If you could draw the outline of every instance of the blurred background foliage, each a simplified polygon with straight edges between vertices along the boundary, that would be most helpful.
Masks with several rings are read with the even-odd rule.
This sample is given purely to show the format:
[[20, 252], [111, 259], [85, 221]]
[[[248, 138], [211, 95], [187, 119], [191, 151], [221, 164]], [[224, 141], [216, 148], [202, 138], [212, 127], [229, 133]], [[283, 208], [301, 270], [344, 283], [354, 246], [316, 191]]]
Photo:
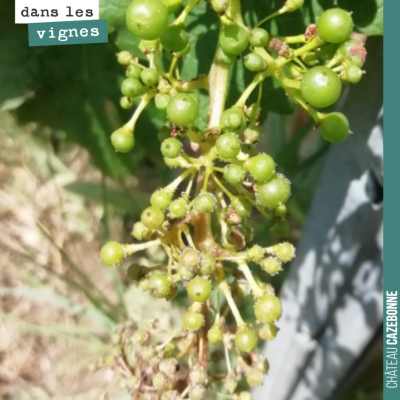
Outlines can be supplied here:
[[[131, 241], [130, 230], [156, 188], [170, 181], [176, 172], [165, 168], [159, 150], [157, 132], [166, 117], [153, 106], [148, 107], [140, 118], [135, 132], [137, 144], [133, 152], [123, 156], [114, 152], [109, 140], [110, 133], [129, 118], [128, 112], [119, 108], [119, 86], [125, 73], [117, 63], [115, 55], [119, 50], [128, 50], [141, 58], [137, 40], [125, 27], [124, 14], [130, 0], [100, 0], [100, 17], [108, 20], [109, 43], [101, 44], [28, 48], [27, 25], [14, 25], [14, 1], [0, 0], [0, 177], [0, 395], [1, 399], [97, 399], [105, 386], [115, 387], [113, 377], [106, 372], [90, 373], [86, 366], [107, 351], [110, 333], [117, 322], [129, 317], [139, 320], [152, 314], [172, 326], [181, 318], [179, 309], [161, 301], [154, 302], [130, 284], [125, 273], [127, 265], [119, 269], [105, 270], [98, 258], [98, 251], [102, 243], [111, 237], [123, 241]], [[307, 114], [296, 108], [278, 85], [269, 80], [264, 83], [263, 126], [264, 136], [259, 147], [273, 156], [280, 171], [292, 181], [293, 193], [289, 203], [291, 234], [290, 241], [296, 243], [300, 237], [329, 145], [320, 138]], [[381, 35], [383, 31], [383, 0], [306, 0], [303, 10], [273, 20], [267, 28], [282, 35], [298, 34], [325, 9], [338, 6], [352, 11], [357, 31], [364, 35]], [[200, 73], [207, 73], [214, 53], [211, 43], [217, 43], [218, 22], [204, 0], [187, 20], [192, 48], [181, 64], [182, 79], [189, 79]], [[370, 365], [342, 400], [382, 400], [381, 354], [377, 354]], [[247, 0], [242, 2], [245, 20], [248, 25], [282, 5], [282, 0]], [[239, 60], [231, 73], [228, 105], [233, 102], [251, 79]], [[253, 222], [259, 243], [266, 244], [269, 239], [269, 227], [263, 219], [254, 217]], [[140, 256], [140, 262], [162, 263], [162, 255], [154, 251]], [[206, 116], [207, 100], [205, 93], [200, 93], [201, 115]], [[279, 288], [285, 277], [283, 272], [271, 282]], [[243, 303], [243, 312], [251, 318], [251, 304]], [[374, 62], [374, 54], [369, 54], [365, 69]], [[124, 393], [113, 390], [115, 399], [124, 399]], [[205, 121], [199, 118], [198, 125], [204, 128]]]

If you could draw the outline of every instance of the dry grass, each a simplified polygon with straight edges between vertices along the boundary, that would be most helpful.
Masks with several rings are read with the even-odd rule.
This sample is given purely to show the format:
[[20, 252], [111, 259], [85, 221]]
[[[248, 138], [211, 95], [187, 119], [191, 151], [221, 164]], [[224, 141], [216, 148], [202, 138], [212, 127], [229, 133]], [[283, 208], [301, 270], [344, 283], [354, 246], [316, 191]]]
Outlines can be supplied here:
[[[97, 338], [108, 333], [106, 326], [89, 315], [83, 315], [63, 300], [69, 299], [86, 307], [88, 303], [80, 290], [72, 290], [70, 285], [58, 277], [73, 278], [74, 272], [59, 249], [63, 249], [77, 264], [95, 278], [93, 282], [98, 289], [115, 298], [109, 272], [102, 267], [98, 258], [99, 242], [95, 237], [101, 226], [102, 207], [87, 203], [83, 198], [70, 194], [62, 186], [80, 177], [99, 180], [98, 172], [90, 168], [87, 154], [79, 149], [74, 149], [67, 154], [62, 161], [55, 156], [51, 149], [37, 143], [32, 136], [34, 126], [22, 131], [18, 128], [9, 114], [1, 113], [0, 121], [0, 291], [0, 399], [84, 399], [99, 398], [103, 387], [111, 378], [108, 373], [89, 374], [87, 368], [88, 363], [104, 351], [105, 344]], [[50, 241], [43, 232], [44, 226], [48, 230]]]

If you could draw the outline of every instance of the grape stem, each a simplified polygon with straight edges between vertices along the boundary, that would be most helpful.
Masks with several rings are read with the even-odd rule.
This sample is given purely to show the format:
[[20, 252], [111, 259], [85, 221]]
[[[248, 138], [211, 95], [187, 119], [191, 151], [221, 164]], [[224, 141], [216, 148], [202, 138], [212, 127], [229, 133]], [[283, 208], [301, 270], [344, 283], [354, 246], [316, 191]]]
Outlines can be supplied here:
[[255, 298], [262, 296], [264, 292], [263, 291], [258, 285], [255, 280], [247, 264], [242, 262], [238, 262], [239, 269], [244, 275], [250, 286], [252, 291]]
[[161, 244], [160, 239], [155, 240], [144, 243], [134, 244], [127, 244], [123, 245], [123, 248], [127, 255], [131, 255], [139, 251], [145, 250], [151, 247]]
[[142, 96], [142, 97], [139, 104], [130, 120], [125, 124], [125, 127], [129, 129], [132, 133], [134, 131], [135, 125], [140, 115], [149, 103], [154, 96], [155, 98], [155, 94], [151, 92], [149, 92]]
[[259, 27], [263, 24], [269, 20], [273, 18], [281, 15], [289, 11], [289, 7], [285, 5], [282, 8], [275, 12], [269, 15], [257, 23], [255, 27]]
[[198, 4], [200, 0], [191, 0], [188, 4], [184, 9], [181, 14], [177, 17], [173, 23], [173, 25], [183, 25], [187, 16], [188, 16], [191, 10]]

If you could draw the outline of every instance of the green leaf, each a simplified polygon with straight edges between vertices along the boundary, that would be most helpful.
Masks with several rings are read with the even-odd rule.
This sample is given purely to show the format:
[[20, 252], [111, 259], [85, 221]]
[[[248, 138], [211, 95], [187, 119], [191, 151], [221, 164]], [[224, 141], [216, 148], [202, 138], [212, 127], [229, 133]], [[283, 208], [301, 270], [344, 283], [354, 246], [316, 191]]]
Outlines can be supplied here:
[[[147, 203], [148, 197], [141, 193], [136, 192], [135, 197], [130, 196], [128, 192], [122, 190], [107, 188], [107, 199], [109, 204], [123, 210], [136, 212], [144, 208]], [[102, 203], [102, 188], [100, 183], [80, 181], [75, 181], [64, 186], [66, 190], [85, 197], [95, 202]]]
[[128, 6], [131, 0], [99, 0], [99, 15], [100, 19], [107, 19], [108, 30], [109, 32], [113, 31], [115, 27], [125, 24], [125, 13]]

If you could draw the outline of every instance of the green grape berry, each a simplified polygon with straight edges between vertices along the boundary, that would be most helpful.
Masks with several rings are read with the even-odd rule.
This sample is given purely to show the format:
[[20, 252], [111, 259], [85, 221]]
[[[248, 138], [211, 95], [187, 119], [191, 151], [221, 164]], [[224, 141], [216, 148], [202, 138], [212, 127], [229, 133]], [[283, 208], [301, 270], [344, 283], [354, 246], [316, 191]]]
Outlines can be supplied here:
[[171, 284], [169, 280], [165, 275], [158, 273], [156, 273], [150, 277], [149, 286], [149, 291], [151, 295], [157, 298], [166, 298], [169, 293], [171, 288]]
[[363, 70], [362, 72], [361, 68], [356, 65], [350, 64], [345, 69], [342, 73], [342, 79], [350, 83], [354, 84], [358, 83], [361, 79], [363, 75]]
[[125, 259], [123, 247], [120, 243], [113, 241], [110, 242], [106, 243], [102, 248], [100, 252], [100, 258], [103, 263], [108, 266], [113, 266], [118, 264], [122, 262]]
[[286, 263], [291, 261], [294, 259], [295, 255], [295, 249], [293, 245], [287, 242], [283, 242], [283, 243], [278, 244], [268, 249], [269, 253], [276, 256], [282, 263]]
[[194, 271], [198, 269], [199, 264], [200, 260], [200, 256], [198, 251], [192, 248], [188, 248], [190, 247], [184, 249], [181, 255], [181, 259], [180, 259], [182, 266]]
[[225, 168], [224, 177], [225, 179], [230, 185], [235, 186], [241, 185], [243, 183], [246, 176], [246, 172], [244, 168], [240, 165], [236, 164], [231, 164]]
[[190, 281], [187, 288], [189, 298], [193, 301], [197, 302], [202, 303], [208, 300], [210, 296], [212, 291], [212, 287], [211, 283], [208, 279], [200, 277], [196, 277]]
[[128, 268], [127, 273], [128, 277], [133, 281], [137, 281], [141, 278], [142, 272], [142, 268], [140, 265], [136, 264], [131, 264]]
[[244, 391], [242, 392], [238, 395], [238, 399], [236, 400], [253, 400], [253, 398], [250, 392]]
[[269, 257], [264, 259], [259, 263], [262, 269], [272, 276], [282, 271], [282, 264], [280, 260], [276, 257]]
[[204, 192], [205, 193], [200, 193], [195, 199], [193, 202], [193, 207], [198, 213], [202, 214], [211, 213], [214, 209], [216, 204], [216, 200], [214, 196], [210, 193]]
[[143, 90], [143, 87], [141, 83], [138, 79], [134, 78], [126, 78], [122, 83], [121, 87], [121, 91], [123, 95], [130, 98], [134, 98], [142, 94]]
[[244, 133], [244, 135], [245, 143], [252, 144], [254, 144], [258, 142], [261, 137], [261, 129], [258, 125], [252, 124], [248, 126]]
[[282, 205], [279, 205], [274, 209], [275, 215], [279, 217], [283, 217], [286, 216], [288, 211], [286, 206], [284, 204], [280, 204]]
[[132, 108], [134, 103], [133, 102], [129, 97], [128, 97], [125, 96], [120, 99], [120, 104], [121, 108], [125, 109], [126, 110]]
[[188, 203], [186, 199], [184, 198], [180, 198], [173, 201], [172, 202], [169, 207], [169, 213], [171, 218], [176, 219], [184, 218], [186, 216], [188, 208]]
[[146, 86], [153, 87], [157, 85], [159, 81], [159, 74], [157, 70], [152, 68], [146, 68], [141, 71], [140, 77], [142, 81]]
[[139, 44], [139, 48], [142, 52], [145, 55], [157, 52], [159, 47], [159, 40], [141, 40]]
[[342, 9], [337, 8], [333, 8], [327, 10], [322, 13], [317, 22], [317, 28], [318, 34], [323, 41], [330, 43], [341, 43], [347, 40], [352, 32], [354, 24], [350, 13]]
[[227, 128], [231, 132], [240, 133], [244, 131], [246, 127], [246, 119], [245, 114], [242, 108], [235, 107], [231, 108], [225, 110], [222, 114], [220, 123], [223, 128]]
[[166, 189], [159, 189], [154, 192], [151, 197], [150, 202], [152, 206], [158, 208], [162, 210], [166, 210], [169, 206], [171, 202], [172, 198], [173, 192]]
[[163, 47], [167, 50], [173, 52], [180, 52], [188, 45], [189, 39], [188, 33], [186, 31], [183, 26], [177, 25], [170, 25], [164, 32], [160, 37], [160, 41]]
[[243, 328], [239, 328], [235, 336], [234, 342], [239, 351], [244, 352], [248, 352], [253, 351], [257, 344], [257, 337], [255, 333], [250, 329], [246, 327], [241, 327]]
[[246, 165], [247, 168], [250, 173], [257, 182], [262, 183], [268, 182], [275, 174], [275, 163], [273, 159], [269, 155], [265, 154], [260, 154], [251, 158]]
[[241, 146], [240, 140], [235, 133], [224, 133], [217, 139], [216, 144], [217, 151], [221, 158], [226, 159], [232, 159], [237, 157], [240, 152]]
[[282, 176], [278, 176], [265, 184], [258, 185], [257, 198], [260, 204], [265, 207], [270, 208], [276, 208], [278, 205], [286, 203], [289, 198], [291, 193], [291, 189], [290, 184], [287, 179]]
[[168, 10], [165, 4], [160, 0], [133, 0], [129, 5], [126, 12], [126, 21], [129, 30], [138, 37], [143, 40], [153, 40], [158, 39], [167, 28], [168, 24]]
[[232, 54], [236, 55], [242, 53], [247, 47], [249, 43], [249, 36], [245, 28], [236, 24], [231, 25], [225, 25], [221, 31], [220, 38], [220, 45], [223, 51], [228, 54]]
[[205, 322], [204, 317], [201, 313], [197, 312], [190, 311], [185, 314], [183, 323], [186, 328], [192, 331], [196, 331], [202, 328], [203, 327]]
[[127, 79], [128, 78], [132, 78], [139, 79], [142, 71], [142, 68], [135, 64], [131, 64], [127, 67], [126, 72]]
[[337, 51], [337, 58], [339, 62], [347, 61], [354, 65], [355, 65], [361, 68], [365, 62], [367, 54], [367, 52], [364, 46], [360, 41], [354, 39], [350, 39], [344, 43], [340, 45]]
[[290, 230], [289, 224], [287, 220], [281, 218], [273, 222], [272, 230], [273, 234], [279, 238], [286, 238], [289, 236]]
[[318, 59], [325, 63], [328, 62], [333, 59], [337, 51], [338, 47], [338, 45], [336, 44], [329, 44], [324, 46], [317, 52]]
[[268, 46], [269, 40], [269, 34], [265, 29], [261, 28], [256, 28], [252, 29], [249, 35], [249, 41], [252, 46], [257, 47], [264, 47]]
[[222, 330], [219, 324], [214, 324], [209, 330], [207, 334], [208, 339], [213, 345], [217, 344], [222, 341], [223, 335]]
[[145, 226], [141, 221], [137, 222], [133, 225], [132, 235], [138, 240], [146, 240], [150, 238], [151, 236], [151, 231], [147, 228]]
[[304, 4], [304, 0], [287, 0], [286, 3], [287, 8], [288, 6], [288, 11], [291, 12], [295, 11], [301, 8]]
[[242, 197], [236, 197], [232, 200], [231, 205], [235, 211], [235, 213], [241, 217], [242, 218], [246, 218], [250, 216], [252, 212], [252, 206], [250, 202], [246, 199]]
[[164, 157], [168, 158], [173, 159], [179, 156], [182, 150], [182, 143], [177, 139], [173, 137], [164, 140], [161, 146], [161, 151]]
[[256, 245], [252, 247], [247, 251], [247, 255], [249, 259], [250, 260], [256, 263], [262, 262], [261, 261], [265, 253], [265, 251], [261, 246], [257, 245]]
[[319, 130], [324, 139], [328, 141], [333, 143], [337, 143], [343, 141], [348, 135], [350, 131], [349, 126], [348, 120], [344, 114], [337, 112], [333, 112], [326, 115], [322, 120], [319, 126]]
[[155, 104], [157, 108], [161, 110], [165, 110], [167, 107], [169, 103], [170, 99], [170, 95], [168, 94], [166, 94], [160, 93], [156, 95], [155, 100]]
[[228, 54], [223, 51], [221, 47], [218, 47], [217, 51], [216, 52], [215, 59], [217, 63], [225, 66], [229, 66], [233, 64], [236, 59], [236, 55]]
[[197, 119], [199, 112], [199, 107], [197, 102], [192, 95], [185, 93], [179, 93], [172, 97], [168, 104], [167, 109], [167, 115], [170, 121], [176, 125], [181, 126], [189, 126], [194, 124]]
[[251, 368], [246, 374], [246, 380], [249, 386], [252, 387], [256, 387], [262, 385], [264, 379], [264, 375], [263, 371], [260, 370], [255, 368]]
[[340, 79], [337, 74], [330, 69], [324, 66], [318, 66], [310, 69], [304, 74], [301, 83], [301, 92], [306, 101], [315, 107], [324, 108], [334, 104], [340, 97], [342, 86]]
[[254, 311], [257, 318], [260, 322], [265, 323], [273, 323], [277, 321], [281, 317], [282, 311], [282, 307], [281, 302], [278, 297], [272, 295], [266, 294], [259, 298], [256, 303], [254, 307]]
[[223, 14], [226, 10], [229, 4], [229, 0], [211, 0], [210, 3], [212, 8], [216, 13]]
[[193, 270], [188, 268], [181, 265], [179, 267], [178, 273], [181, 279], [185, 281], [189, 281], [195, 277], [196, 271]]
[[273, 324], [266, 324], [260, 329], [259, 334], [260, 339], [270, 341], [275, 339], [278, 332], [278, 328]]
[[214, 274], [216, 267], [216, 261], [215, 257], [211, 254], [203, 252], [200, 256], [199, 273], [204, 276], [209, 276], [213, 274]]
[[165, 218], [163, 213], [161, 209], [156, 207], [151, 206], [144, 210], [141, 215], [141, 221], [147, 229], [152, 230], [153, 230], [157, 229], [161, 227], [163, 223]]
[[114, 148], [116, 152], [126, 153], [130, 151], [134, 148], [135, 142], [135, 138], [133, 134], [129, 129], [125, 127], [122, 127], [112, 133], [111, 137], [111, 141]]
[[267, 67], [267, 63], [259, 54], [255, 53], [250, 53], [244, 57], [244, 64], [247, 69], [253, 72], [257, 72], [265, 70]]
[[127, 66], [132, 59], [132, 54], [128, 51], [122, 51], [117, 54], [117, 59], [118, 63], [122, 65]]

